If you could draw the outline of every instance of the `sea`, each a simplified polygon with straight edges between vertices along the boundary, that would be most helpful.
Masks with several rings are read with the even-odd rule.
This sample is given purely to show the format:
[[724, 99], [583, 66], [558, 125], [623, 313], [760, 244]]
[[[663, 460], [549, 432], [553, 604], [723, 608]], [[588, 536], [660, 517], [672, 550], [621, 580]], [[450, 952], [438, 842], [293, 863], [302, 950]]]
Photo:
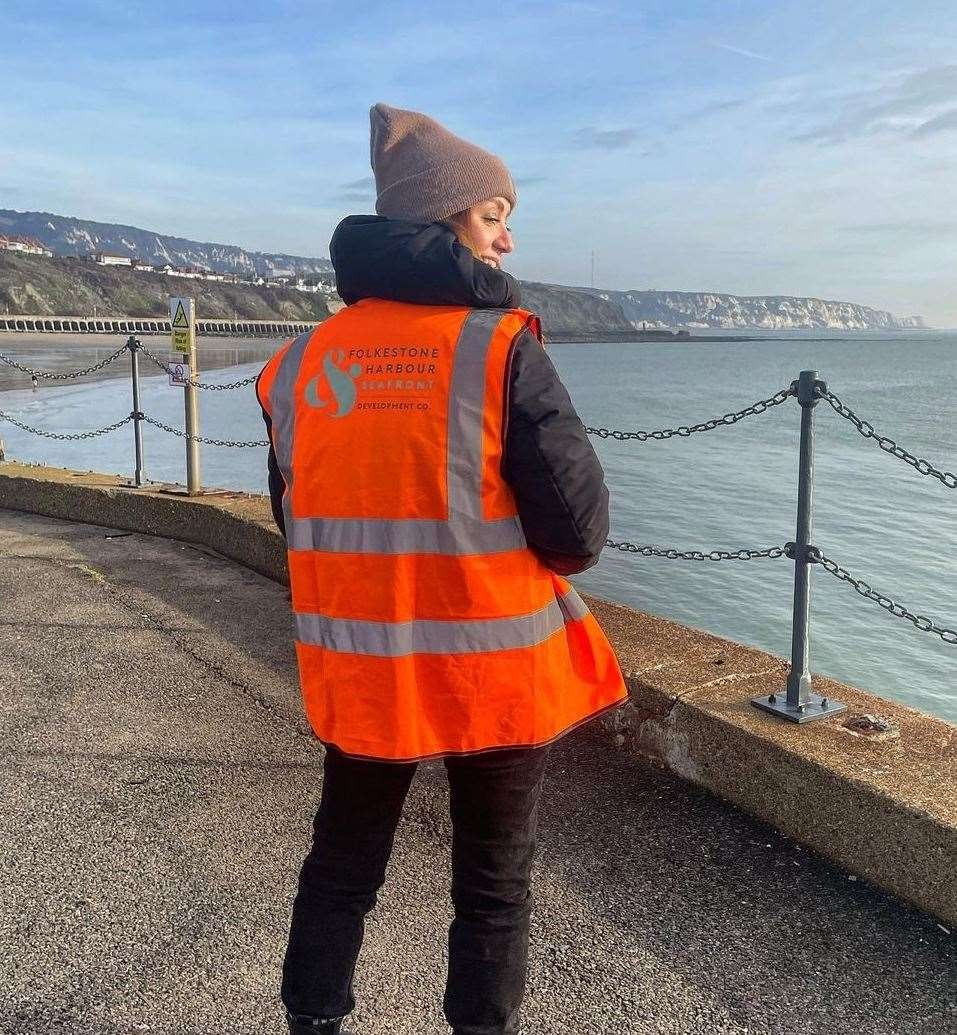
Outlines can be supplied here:
[[[816, 370], [832, 392], [877, 430], [941, 471], [957, 472], [957, 332], [788, 332], [752, 338], [643, 343], [552, 344], [547, 347], [586, 426], [632, 431], [678, 428], [740, 410], [788, 386], [804, 370]], [[612, 539], [680, 551], [766, 549], [795, 538], [800, 408], [793, 399], [766, 412], [704, 433], [643, 442], [593, 438], [610, 489]], [[875, 590], [945, 629], [957, 629], [957, 491], [909, 466], [861, 435], [823, 402], [815, 408], [814, 542], [831, 559]], [[574, 579], [579, 589], [785, 656], [790, 657], [793, 565], [787, 558], [715, 561], [656, 558], [606, 550], [598, 565]], [[816, 565], [811, 578], [811, 669], [957, 723], [957, 646], [895, 617]], [[124, 356], [105, 370], [71, 381], [41, 381], [35, 389], [27, 376], [0, 363], [0, 412], [38, 429], [72, 434], [102, 427], [130, 413], [129, 357]], [[130, 476], [133, 468], [132, 428], [76, 442], [41, 438], [0, 420], [7, 458]], [[64, 371], [93, 365], [123, 343], [117, 336], [0, 335], [0, 351], [27, 366]], [[261, 440], [265, 432], [253, 390], [201, 392], [201, 433], [218, 439]], [[208, 487], [266, 492], [265, 448], [202, 447], [202, 481]], [[199, 341], [204, 381], [227, 384], [256, 373], [279, 342], [218, 338]], [[146, 476], [156, 482], [185, 482], [185, 450], [183, 441], [148, 425], [143, 432]], [[143, 358], [142, 407], [148, 415], [182, 429], [183, 392]], [[163, 338], [142, 338], [163, 359], [171, 358]]]

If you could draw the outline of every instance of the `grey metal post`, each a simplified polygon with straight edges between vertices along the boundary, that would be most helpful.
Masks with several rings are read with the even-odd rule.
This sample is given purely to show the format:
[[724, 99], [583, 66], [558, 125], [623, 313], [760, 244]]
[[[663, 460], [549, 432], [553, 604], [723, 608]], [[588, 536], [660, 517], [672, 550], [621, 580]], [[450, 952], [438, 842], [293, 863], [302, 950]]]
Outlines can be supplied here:
[[818, 371], [802, 371], [798, 383], [798, 401], [801, 407], [801, 423], [797, 525], [793, 556], [795, 563], [793, 607], [791, 668], [787, 683], [787, 704], [792, 707], [805, 708], [810, 698], [811, 680], [809, 669], [809, 642], [810, 574], [808, 550], [811, 544], [814, 461], [813, 412], [818, 400], [814, 393]]
[[142, 433], [141, 425], [142, 413], [140, 406], [139, 377], [138, 350], [142, 344], [134, 335], [128, 338], [127, 344], [131, 357], [132, 395], [135, 460], [135, 467], [134, 482], [137, 487], [141, 487], [144, 481]]
[[785, 553], [795, 561], [793, 604], [791, 666], [787, 681], [786, 699], [782, 702], [776, 693], [751, 699], [754, 706], [794, 722], [802, 723], [846, 710], [843, 704], [812, 693], [809, 665], [810, 565], [816, 562], [818, 551], [811, 543], [813, 511], [814, 442], [813, 411], [819, 400], [818, 391], [826, 390], [826, 383], [818, 379], [818, 371], [806, 370], [792, 386], [801, 407], [801, 425], [796, 542], [786, 544]]

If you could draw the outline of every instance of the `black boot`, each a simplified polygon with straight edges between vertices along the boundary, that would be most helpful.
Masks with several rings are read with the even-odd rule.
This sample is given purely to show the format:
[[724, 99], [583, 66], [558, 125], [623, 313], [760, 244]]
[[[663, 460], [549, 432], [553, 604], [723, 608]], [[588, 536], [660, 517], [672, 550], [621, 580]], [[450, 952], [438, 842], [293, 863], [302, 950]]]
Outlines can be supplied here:
[[286, 1016], [290, 1035], [353, 1035], [353, 1033], [342, 1028], [343, 1018], [327, 1020], [306, 1015], [296, 1015], [287, 1011]]

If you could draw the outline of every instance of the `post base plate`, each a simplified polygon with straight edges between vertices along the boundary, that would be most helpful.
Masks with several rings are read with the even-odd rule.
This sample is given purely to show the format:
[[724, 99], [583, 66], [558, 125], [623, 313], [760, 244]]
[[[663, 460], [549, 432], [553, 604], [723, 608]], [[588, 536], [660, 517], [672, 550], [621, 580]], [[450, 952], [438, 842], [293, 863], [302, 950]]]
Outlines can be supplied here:
[[847, 706], [838, 701], [811, 693], [803, 707], [789, 705], [784, 692], [773, 695], [773, 701], [768, 695], [752, 698], [751, 703], [756, 707], [793, 723], [801, 724], [830, 716], [846, 710]]

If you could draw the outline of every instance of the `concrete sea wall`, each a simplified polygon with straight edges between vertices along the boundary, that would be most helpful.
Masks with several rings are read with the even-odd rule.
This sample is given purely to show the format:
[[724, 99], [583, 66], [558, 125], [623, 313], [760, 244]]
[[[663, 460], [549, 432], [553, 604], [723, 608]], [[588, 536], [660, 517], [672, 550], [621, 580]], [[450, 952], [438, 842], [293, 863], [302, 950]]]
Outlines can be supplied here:
[[[611, 602], [588, 600], [615, 647], [627, 679], [631, 701], [604, 721], [615, 746], [663, 766], [765, 821], [850, 871], [954, 925], [957, 919], [957, 726], [844, 684], [816, 677], [816, 690], [847, 704], [849, 711], [800, 727], [765, 716], [751, 705], [749, 698], [783, 688], [788, 662], [770, 654]], [[190, 499], [177, 487], [136, 489], [118, 477], [11, 463], [0, 464], [0, 507], [169, 537], [206, 546], [275, 580], [287, 582], [285, 551], [265, 497], [235, 492], [217, 492]]]

